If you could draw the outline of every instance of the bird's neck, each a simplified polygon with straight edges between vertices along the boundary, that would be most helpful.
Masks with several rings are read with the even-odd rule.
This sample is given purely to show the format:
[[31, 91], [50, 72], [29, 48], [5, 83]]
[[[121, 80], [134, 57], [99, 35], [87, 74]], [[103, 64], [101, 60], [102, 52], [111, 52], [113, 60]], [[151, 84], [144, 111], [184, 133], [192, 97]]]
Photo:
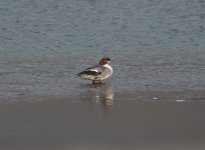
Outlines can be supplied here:
[[102, 65], [107, 68], [112, 72], [110, 73], [113, 73], [113, 69], [112, 68], [109, 64], [104, 64], [106, 65]]

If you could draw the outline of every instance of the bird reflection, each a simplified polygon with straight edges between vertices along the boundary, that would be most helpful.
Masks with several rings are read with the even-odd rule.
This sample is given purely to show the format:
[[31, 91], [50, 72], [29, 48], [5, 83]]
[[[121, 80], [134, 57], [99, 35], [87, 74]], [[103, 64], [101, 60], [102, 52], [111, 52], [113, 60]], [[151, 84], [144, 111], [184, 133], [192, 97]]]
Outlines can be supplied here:
[[93, 92], [92, 97], [92, 101], [95, 102], [101, 102], [106, 108], [114, 105], [114, 91], [112, 85], [106, 84], [94, 84], [90, 85], [90, 88], [96, 89]]

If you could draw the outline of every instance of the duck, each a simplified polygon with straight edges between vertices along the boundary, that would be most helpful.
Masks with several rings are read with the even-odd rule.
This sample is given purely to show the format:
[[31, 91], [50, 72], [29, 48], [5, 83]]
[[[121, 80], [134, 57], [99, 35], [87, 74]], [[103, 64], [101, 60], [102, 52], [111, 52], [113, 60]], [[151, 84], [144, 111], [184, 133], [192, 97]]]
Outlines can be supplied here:
[[113, 72], [113, 70], [111, 66], [109, 65], [111, 61], [111, 59], [107, 57], [105, 57], [100, 60], [99, 64], [92, 67], [90, 67], [79, 73], [78, 72], [78, 76], [82, 79], [91, 80], [93, 84], [98, 83], [102, 84], [102, 80], [103, 81], [108, 78], [112, 76]]

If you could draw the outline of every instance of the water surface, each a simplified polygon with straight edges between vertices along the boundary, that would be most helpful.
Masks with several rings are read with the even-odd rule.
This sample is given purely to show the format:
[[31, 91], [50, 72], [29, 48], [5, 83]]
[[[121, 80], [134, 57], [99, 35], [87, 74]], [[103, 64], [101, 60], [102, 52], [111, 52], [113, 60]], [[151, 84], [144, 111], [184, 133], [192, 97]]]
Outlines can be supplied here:
[[[188, 1], [190, 0], [148, 0], [144, 1], [140, 0], [111, 0], [100, 1], [94, 0], [72, 0], [68, 1], [64, 0], [60, 1], [53, 0], [21, 1], [10, 0], [6, 1], [0, 1], [0, 97], [1, 101], [12, 101], [25, 100], [32, 101], [58, 97], [79, 99], [79, 96], [99, 89], [87, 87], [88, 82], [79, 80], [76, 76], [77, 73], [88, 67], [96, 64], [103, 56], [109, 56], [113, 61], [114, 74], [106, 83], [112, 87], [116, 97], [120, 99], [119, 94], [123, 93], [128, 96], [131, 93], [136, 93], [147, 92], [147, 96], [152, 99], [155, 96], [160, 96], [159, 93], [168, 92], [170, 98], [176, 100], [178, 95], [182, 98], [191, 100], [204, 99], [205, 81], [205, 8], [205, 2], [202, 0]], [[141, 98], [136, 95], [129, 98]]]

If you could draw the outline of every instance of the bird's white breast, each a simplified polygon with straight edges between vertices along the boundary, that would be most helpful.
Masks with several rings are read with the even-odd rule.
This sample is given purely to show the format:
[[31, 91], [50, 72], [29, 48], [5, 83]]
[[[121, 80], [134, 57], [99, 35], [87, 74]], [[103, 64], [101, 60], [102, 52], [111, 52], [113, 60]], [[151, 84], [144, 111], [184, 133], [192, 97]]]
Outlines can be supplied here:
[[113, 72], [113, 70], [111, 66], [107, 64], [106, 65], [102, 65], [107, 68], [111, 71], [111, 75]]

